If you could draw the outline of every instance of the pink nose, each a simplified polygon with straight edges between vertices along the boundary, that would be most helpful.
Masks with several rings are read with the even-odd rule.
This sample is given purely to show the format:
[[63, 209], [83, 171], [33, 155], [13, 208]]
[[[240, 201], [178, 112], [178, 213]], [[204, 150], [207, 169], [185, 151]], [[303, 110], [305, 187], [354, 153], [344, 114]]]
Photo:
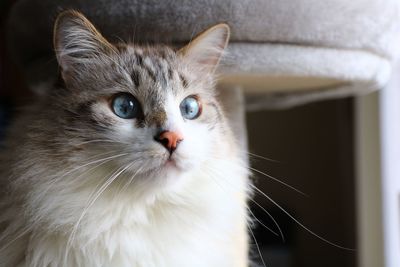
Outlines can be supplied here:
[[168, 131], [163, 131], [155, 137], [155, 140], [160, 143], [171, 153], [176, 149], [178, 145], [183, 139], [183, 138], [182, 134], [178, 132]]

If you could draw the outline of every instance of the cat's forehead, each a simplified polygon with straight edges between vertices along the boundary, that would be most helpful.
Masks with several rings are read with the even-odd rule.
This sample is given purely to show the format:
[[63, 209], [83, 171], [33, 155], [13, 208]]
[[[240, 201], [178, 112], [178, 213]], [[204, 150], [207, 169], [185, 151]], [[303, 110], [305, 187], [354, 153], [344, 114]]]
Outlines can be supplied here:
[[178, 90], [182, 90], [188, 87], [190, 74], [188, 72], [185, 68], [174, 50], [166, 46], [148, 47], [141, 47], [130, 45], [119, 46], [118, 49], [124, 65], [135, 87], [140, 91], [140, 89], [155, 93], [164, 93], [167, 91], [171, 91], [176, 94]]
[[[206, 86], [202, 79], [198, 79], [198, 76], [191, 66], [181, 58], [177, 52], [166, 46], [155, 46], [143, 47], [134, 45], [121, 44], [115, 45], [118, 53], [110, 55], [103, 55], [98, 59], [92, 63], [85, 65], [84, 71], [77, 74], [80, 78], [74, 86], [79, 89], [79, 99], [77, 105], [96, 102], [100, 99], [109, 101], [116, 95], [120, 93], [130, 93], [138, 100], [145, 112], [161, 111], [166, 108], [167, 102], [172, 104], [171, 100], [179, 102], [185, 97], [192, 95], [206, 95]], [[75, 103], [76, 99], [72, 93], [69, 99]]]

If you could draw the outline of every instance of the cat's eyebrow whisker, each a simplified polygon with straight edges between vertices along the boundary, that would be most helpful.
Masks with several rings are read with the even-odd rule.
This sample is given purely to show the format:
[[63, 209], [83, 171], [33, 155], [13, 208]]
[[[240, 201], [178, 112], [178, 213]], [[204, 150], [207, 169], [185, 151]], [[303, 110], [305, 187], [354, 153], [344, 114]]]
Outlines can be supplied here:
[[253, 185], [250, 184], [251, 187], [258, 192], [258, 193], [266, 198], [283, 212], [297, 224], [302, 228], [308, 232], [315, 237], [333, 246], [344, 250], [351, 251], [355, 251], [355, 249], [350, 248], [339, 245], [324, 238], [314, 232], [308, 228], [303, 224], [299, 221], [282, 207], [270, 197], [265, 193]]
[[274, 177], [263, 172], [259, 170], [249, 166], [248, 168], [253, 171], [258, 173], [275, 181], [297, 192], [304, 196], [309, 197], [309, 195], [308, 195], [296, 188]]

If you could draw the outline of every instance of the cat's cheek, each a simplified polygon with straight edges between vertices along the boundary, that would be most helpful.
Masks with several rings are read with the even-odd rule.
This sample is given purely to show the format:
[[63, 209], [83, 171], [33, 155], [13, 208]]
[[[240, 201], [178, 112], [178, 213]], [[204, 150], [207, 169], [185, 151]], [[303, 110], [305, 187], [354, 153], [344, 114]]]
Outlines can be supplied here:
[[134, 124], [133, 120], [128, 120], [118, 119], [118, 121], [114, 126], [115, 131], [121, 135], [121, 136], [125, 136], [127, 137], [131, 136], [138, 130], [134, 125]]
[[206, 128], [204, 127], [192, 125], [185, 133], [185, 139], [180, 145], [176, 153], [177, 160], [177, 164], [184, 169], [193, 169], [200, 166], [208, 157], [211, 149], [211, 140]]
[[147, 136], [152, 134], [149, 129], [144, 129], [136, 127], [136, 122], [133, 120], [122, 120], [113, 126], [112, 136], [108, 137], [111, 139], [125, 143], [130, 144], [130, 143], [134, 144], [138, 142], [138, 140], [141, 141], [145, 141], [147, 137]]

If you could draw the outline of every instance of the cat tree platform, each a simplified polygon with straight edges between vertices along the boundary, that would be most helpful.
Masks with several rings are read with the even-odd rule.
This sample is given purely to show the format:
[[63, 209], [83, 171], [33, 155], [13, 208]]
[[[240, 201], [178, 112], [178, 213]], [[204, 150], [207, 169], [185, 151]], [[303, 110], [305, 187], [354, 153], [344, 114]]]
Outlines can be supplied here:
[[52, 45], [52, 27], [55, 17], [62, 9], [73, 8], [80, 10], [111, 40], [133, 40], [137, 42], [165, 42], [177, 45], [187, 42], [197, 33], [216, 23], [226, 22], [231, 26], [232, 32], [228, 53], [220, 69], [222, 73], [221, 84], [240, 86], [245, 90], [248, 109], [286, 107], [322, 99], [362, 94], [379, 89], [386, 84], [390, 76], [393, 60], [400, 52], [400, 19], [399, 2], [395, 0], [359, 0], [355, 1], [339, 0], [306, 0], [284, 1], [247, 0], [235, 1], [229, 0], [161, 1], [117, 0], [113, 1], [99, 0], [18, 0], [15, 5], [9, 19], [9, 42], [13, 57], [25, 72], [29, 82], [36, 90], [41, 90], [38, 85], [43, 86], [43, 81], [54, 79], [56, 65]]

